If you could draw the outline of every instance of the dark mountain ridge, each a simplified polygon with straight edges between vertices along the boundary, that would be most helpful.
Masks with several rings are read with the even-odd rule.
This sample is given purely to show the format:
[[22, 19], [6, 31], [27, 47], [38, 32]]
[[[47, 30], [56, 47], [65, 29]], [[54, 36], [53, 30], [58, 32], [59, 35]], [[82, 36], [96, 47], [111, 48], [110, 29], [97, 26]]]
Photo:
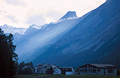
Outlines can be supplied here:
[[34, 60], [34, 64], [37, 64], [39, 59], [42, 62], [53, 63], [62, 66], [72, 66], [77, 67], [84, 64], [89, 63], [107, 63], [114, 64], [118, 66], [120, 66], [120, 62], [119, 64], [120, 58], [120, 49], [119, 51], [120, 45], [120, 23], [120, 6], [119, 8], [120, 1], [118, 0], [107, 0], [106, 3], [105, 3], [96, 9], [91, 12], [88, 16], [83, 19], [75, 26], [54, 44], [43, 54]]

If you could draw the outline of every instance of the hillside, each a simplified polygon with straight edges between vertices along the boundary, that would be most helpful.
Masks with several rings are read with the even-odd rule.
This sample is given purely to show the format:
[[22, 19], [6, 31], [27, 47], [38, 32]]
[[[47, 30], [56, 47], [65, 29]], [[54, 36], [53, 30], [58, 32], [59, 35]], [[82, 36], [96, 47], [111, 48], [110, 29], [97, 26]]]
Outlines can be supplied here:
[[[45, 24], [44, 26], [40, 26], [42, 27], [37, 29], [36, 30], [35, 25], [30, 26], [23, 35], [14, 34], [16, 35], [14, 35], [15, 37], [15, 44], [17, 45], [16, 50], [16, 51], [19, 55], [20, 60], [18, 61], [27, 61], [25, 62], [31, 61], [35, 59], [42, 54], [50, 47], [65, 34], [73, 28], [82, 18], [77, 18], [76, 15], [72, 14], [75, 12], [70, 12], [69, 10], [69, 15], [67, 12], [65, 15], [66, 17], [57, 21], [58, 22], [49, 23], [51, 24]], [[72, 15], [73, 18], [69, 17], [70, 16]], [[23, 56], [26, 55], [26, 57]], [[75, 19], [74, 17], [75, 15]]]
[[34, 25], [36, 24], [31, 25], [28, 29], [22, 29], [11, 27], [6, 26], [2, 26], [2, 29], [6, 31], [8, 33], [13, 33], [14, 35], [14, 42], [16, 46], [17, 44], [16, 51], [16, 52], [19, 56], [19, 62], [25, 61], [26, 62], [33, 61], [34, 65], [38, 64], [39, 63], [48, 63], [55, 64], [59, 66], [72, 66], [76, 68], [80, 66], [81, 65], [88, 63], [103, 63], [114, 64], [118, 66], [120, 66], [120, 43], [120, 4], [119, 6], [120, 2], [119, 0], [107, 0], [104, 4], [81, 17], [77, 17], [76, 12], [74, 11], [69, 11], [62, 17], [58, 20], [58, 21], [47, 24], [40, 26]]
[[53, 45], [46, 51], [44, 53], [34, 60], [35, 65], [36, 63], [37, 65], [38, 61], [43, 62], [53, 63], [58, 65], [65, 66], [72, 66], [77, 67], [83, 64], [88, 63], [107, 63], [114, 64], [118, 66], [120, 66], [120, 62], [119, 64], [120, 58], [120, 49], [119, 51], [120, 45], [120, 20], [120, 16], [119, 11], [120, 13], [120, 6], [119, 8], [120, 1], [118, 0], [107, 0], [106, 3], [105, 3], [98, 8], [94, 10], [86, 17], [81, 21], [62, 37]]

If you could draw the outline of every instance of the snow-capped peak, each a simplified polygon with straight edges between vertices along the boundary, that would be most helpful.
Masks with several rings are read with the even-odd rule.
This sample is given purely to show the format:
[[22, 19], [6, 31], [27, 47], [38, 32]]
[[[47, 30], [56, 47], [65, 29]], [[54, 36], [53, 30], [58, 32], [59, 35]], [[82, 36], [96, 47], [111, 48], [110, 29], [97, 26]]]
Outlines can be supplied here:
[[26, 30], [26, 28], [18, 28], [10, 26], [6, 24], [2, 25], [4, 26], [0, 26], [0, 27], [5, 33], [9, 33], [16, 34], [14, 33], [24, 34], [24, 33]]
[[43, 25], [39, 26], [35, 24], [34, 24], [30, 26], [30, 28], [41, 29], [43, 27], [41, 26]]
[[62, 19], [75, 18], [77, 17], [77, 15], [75, 11], [68, 11], [61, 19], [60, 17], [60, 21]]

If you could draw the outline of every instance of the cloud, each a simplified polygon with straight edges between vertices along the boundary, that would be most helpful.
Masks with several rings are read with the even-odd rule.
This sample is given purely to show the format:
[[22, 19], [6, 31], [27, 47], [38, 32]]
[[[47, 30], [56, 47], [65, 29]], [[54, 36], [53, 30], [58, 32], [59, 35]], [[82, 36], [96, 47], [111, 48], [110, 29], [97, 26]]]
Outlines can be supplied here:
[[18, 20], [16, 20], [15, 16], [11, 15], [9, 15], [6, 17], [12, 21], [10, 22], [17, 23], [18, 23]]
[[107, 0], [0, 0], [0, 25], [8, 24], [8, 25], [16, 27], [23, 27], [25, 28], [34, 23], [35, 24], [41, 25], [47, 23], [54, 22], [58, 20], [60, 18], [68, 11], [76, 11], [78, 16], [79, 16], [79, 17], [92, 10], [96, 8], [106, 1]]
[[62, 17], [63, 15], [61, 12], [53, 10], [49, 11], [46, 15], [46, 17], [48, 17], [52, 19], [54, 20], [52, 21], [56, 21]]
[[45, 18], [40, 14], [36, 14], [38, 15], [29, 16], [27, 22], [26, 23], [30, 25], [32, 24], [41, 25], [46, 23], [45, 20]]
[[15, 5], [24, 5], [24, 2], [21, 0], [6, 0], [4, 1], [8, 4]]

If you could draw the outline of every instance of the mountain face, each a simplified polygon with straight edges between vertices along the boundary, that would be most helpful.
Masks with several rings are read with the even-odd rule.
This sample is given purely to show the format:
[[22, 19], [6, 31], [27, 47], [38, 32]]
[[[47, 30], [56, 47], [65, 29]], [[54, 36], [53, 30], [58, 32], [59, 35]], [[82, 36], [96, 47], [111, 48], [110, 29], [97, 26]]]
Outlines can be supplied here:
[[119, 0], [107, 0], [106, 3], [105, 3], [96, 9], [88, 13], [79, 19], [74, 11], [70, 11], [65, 14], [61, 19], [56, 22], [44, 25], [45, 26], [38, 26], [34, 25], [30, 26], [23, 35], [19, 35], [15, 34], [14, 37], [15, 37], [15, 41], [14, 41], [17, 46], [16, 51], [19, 55], [20, 60], [19, 61], [19, 62], [23, 61], [27, 62], [29, 61], [33, 61], [34, 65], [41, 63], [46, 63], [55, 64], [59, 66], [72, 66], [76, 68], [80, 66], [81, 65], [88, 63], [101, 63], [114, 64], [118, 66], [120, 66], [120, 43], [120, 4], [119, 6], [120, 2]]
[[[76, 26], [76, 24], [83, 18], [74, 18], [72, 19], [73, 18], [69, 19], [60, 20], [56, 22], [44, 25], [43, 27], [42, 25], [40, 29], [37, 25], [38, 28], [36, 30], [35, 26], [36, 27], [35, 25], [30, 26], [26, 31], [24, 35], [19, 35], [21, 36], [15, 35], [14, 36], [15, 38], [14, 39], [16, 40], [14, 41], [17, 46], [16, 49], [16, 53], [18, 53], [20, 60], [18, 61], [26, 61], [26, 62], [36, 59], [36, 57], [37, 57], [44, 53], [44, 51], [45, 53], [47, 49], [63, 36], [75, 26]], [[85, 17], [84, 15], [83, 19]], [[26, 57], [23, 56], [26, 55]]]
[[23, 33], [27, 30], [24, 28], [18, 28], [10, 26], [6, 24], [2, 26], [0, 26], [0, 27], [3, 31], [4, 30], [5, 33], [8, 33], [17, 34], [15, 33], [20, 34], [25, 34]]
[[39, 62], [44, 63], [44, 62], [56, 64], [62, 66], [71, 66], [78, 67], [81, 65], [88, 63], [107, 63], [114, 64], [118, 66], [120, 66], [120, 48], [120, 26], [120, 1], [118, 0], [107, 0], [106, 3], [105, 3], [96, 9], [89, 13], [86, 17], [79, 21], [79, 23], [74, 26], [74, 27], [58, 40], [51, 46], [42, 54], [35, 59], [33, 60], [34, 64], [38, 64]]

